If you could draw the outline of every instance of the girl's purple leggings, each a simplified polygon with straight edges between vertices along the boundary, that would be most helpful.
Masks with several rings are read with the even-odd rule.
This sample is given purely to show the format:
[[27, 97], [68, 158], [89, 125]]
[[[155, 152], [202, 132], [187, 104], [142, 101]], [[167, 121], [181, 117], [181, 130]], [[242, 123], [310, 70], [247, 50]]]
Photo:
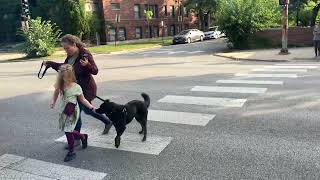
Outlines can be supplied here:
[[75, 138], [79, 138], [83, 141], [85, 138], [84, 134], [79, 133], [79, 132], [74, 130], [73, 132], [65, 132], [65, 133], [67, 140], [68, 144], [68, 148], [69, 152], [73, 152], [74, 150], [74, 142]]

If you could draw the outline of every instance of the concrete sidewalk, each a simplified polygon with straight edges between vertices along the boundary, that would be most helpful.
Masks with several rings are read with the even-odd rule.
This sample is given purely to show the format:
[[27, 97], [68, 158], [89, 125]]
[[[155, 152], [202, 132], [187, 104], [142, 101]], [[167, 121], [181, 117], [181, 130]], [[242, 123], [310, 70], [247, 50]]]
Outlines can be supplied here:
[[236, 51], [224, 53], [217, 53], [213, 55], [216, 56], [237, 60], [260, 61], [278, 62], [295, 61], [314, 61], [316, 60], [314, 56], [314, 51], [313, 47], [305, 47], [303, 48], [290, 48], [289, 50], [290, 54], [286, 55], [279, 55], [280, 49], [272, 49], [254, 50]]

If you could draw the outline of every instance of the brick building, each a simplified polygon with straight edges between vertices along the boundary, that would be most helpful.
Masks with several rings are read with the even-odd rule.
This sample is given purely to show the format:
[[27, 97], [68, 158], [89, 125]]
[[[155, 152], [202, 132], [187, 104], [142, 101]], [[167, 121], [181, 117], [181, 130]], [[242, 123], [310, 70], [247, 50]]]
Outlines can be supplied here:
[[[197, 18], [187, 11], [185, 7], [183, 7], [183, 0], [102, 0], [102, 7], [104, 19], [105, 21], [107, 41], [114, 41], [116, 36], [118, 40], [128, 40], [155, 37], [174, 35], [178, 33], [182, 30], [190, 28], [197, 28]], [[144, 10], [149, 10], [153, 12], [153, 17], [148, 26], [148, 24], [144, 15]], [[116, 16], [120, 17], [120, 22], [116, 24]], [[163, 22], [163, 27], [162, 24], [162, 20]]]

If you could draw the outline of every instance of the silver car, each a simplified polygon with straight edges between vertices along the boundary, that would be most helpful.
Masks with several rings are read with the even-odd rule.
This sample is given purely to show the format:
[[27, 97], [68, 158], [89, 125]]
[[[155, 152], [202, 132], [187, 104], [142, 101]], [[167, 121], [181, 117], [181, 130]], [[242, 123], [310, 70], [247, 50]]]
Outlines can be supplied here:
[[173, 44], [185, 43], [189, 43], [197, 41], [203, 41], [205, 36], [203, 32], [197, 29], [190, 29], [182, 31], [179, 34], [173, 37]]

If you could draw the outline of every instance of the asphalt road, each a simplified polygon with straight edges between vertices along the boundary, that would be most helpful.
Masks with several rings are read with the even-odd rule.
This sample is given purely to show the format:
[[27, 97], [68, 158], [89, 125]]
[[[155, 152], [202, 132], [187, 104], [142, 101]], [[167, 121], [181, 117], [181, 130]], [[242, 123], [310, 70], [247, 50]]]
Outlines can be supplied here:
[[[60, 179], [69, 179], [76, 169], [66, 170], [65, 166], [79, 168], [81, 172], [86, 170], [103, 173], [103, 179], [157, 179], [161, 180], [178, 179], [292, 179], [320, 179], [319, 135], [320, 127], [319, 119], [320, 63], [310, 62], [312, 67], [298, 65], [306, 62], [295, 62], [297, 69], [305, 72], [274, 72], [269, 69], [294, 69], [291, 64], [286, 68], [281, 68], [274, 63], [258, 62], [242, 62], [214, 57], [210, 53], [225, 48], [225, 43], [217, 41], [174, 46], [169, 52], [180, 51], [190, 52], [195, 50], [204, 52], [187, 56], [179, 53], [165, 56], [151, 52], [169, 50], [169, 47], [141, 52], [96, 57], [101, 72], [96, 78], [98, 82], [98, 95], [123, 104], [132, 99], [141, 99], [140, 92], [147, 92], [151, 97], [152, 102], [150, 109], [164, 112], [158, 116], [154, 117], [157, 121], [148, 121], [148, 141], [142, 144], [137, 134], [141, 127], [135, 122], [129, 124], [124, 134], [128, 141], [123, 141], [121, 145], [124, 149], [118, 150], [111, 148], [114, 136], [110, 134], [105, 136], [106, 141], [96, 138], [94, 134], [89, 134], [89, 148], [85, 150], [77, 149], [77, 159], [68, 163], [62, 163], [65, 154], [64, 143], [54, 141], [64, 135], [57, 128], [57, 113], [49, 109], [54, 73], [49, 71], [49, 76], [41, 80], [37, 80], [32, 72], [36, 72], [39, 62], [28, 62], [12, 64], [0, 63], [1, 94], [0, 106], [0, 179], [37, 179], [30, 177]], [[216, 115], [203, 125], [190, 125], [187, 121], [189, 116], [177, 115], [173, 119], [176, 123], [160, 122], [169, 117], [169, 113], [162, 111], [196, 113], [202, 113], [191, 121], [196, 124], [206, 115]], [[92, 133], [102, 131], [103, 125], [90, 117], [83, 115], [84, 127]], [[249, 77], [236, 73], [263, 74], [270, 76], [285, 74], [283, 78], [267, 77]], [[205, 87], [202, 89], [213, 92], [191, 91], [196, 86], [217, 86], [221, 89]], [[218, 80], [236, 80], [238, 84], [229, 84], [217, 83]], [[5, 154], [30, 158], [14, 161]], [[99, 179], [88, 172], [87, 177], [78, 174], [78, 178], [89, 179]], [[239, 105], [238, 99], [247, 100], [238, 107], [228, 107], [227, 105]], [[176, 97], [181, 97], [186, 102], [178, 103]], [[251, 79], [260, 84], [248, 84]], [[41, 160], [31, 164], [29, 159]], [[198, 105], [203, 103], [212, 103], [216, 105]], [[251, 71], [262, 67], [263, 71]], [[97, 99], [95, 105], [101, 104]], [[39, 161], [49, 163], [43, 165]], [[240, 80], [247, 83], [239, 84]], [[254, 90], [261, 92], [256, 94]], [[58, 171], [63, 175], [57, 175]]]

